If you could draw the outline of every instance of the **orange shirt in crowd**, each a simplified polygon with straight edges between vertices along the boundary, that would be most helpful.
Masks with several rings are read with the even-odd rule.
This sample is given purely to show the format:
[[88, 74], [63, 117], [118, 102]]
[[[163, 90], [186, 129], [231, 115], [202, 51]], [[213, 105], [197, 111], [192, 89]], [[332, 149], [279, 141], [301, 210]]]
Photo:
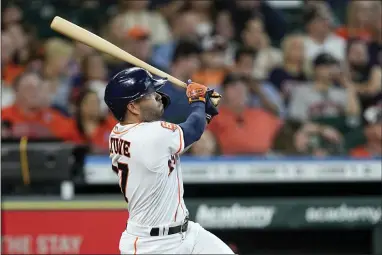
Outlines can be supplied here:
[[[109, 137], [110, 133], [114, 127], [117, 123], [117, 122], [113, 116], [109, 115], [95, 130], [91, 136], [89, 142], [90, 142], [92, 146], [93, 152], [102, 152], [104, 153], [109, 151]], [[78, 140], [75, 142], [80, 143], [86, 143], [87, 139], [77, 131], [78, 135]], [[76, 126], [75, 130], [78, 130]]]
[[215, 136], [220, 147], [222, 153], [227, 155], [244, 154], [263, 154], [268, 152], [272, 147], [274, 138], [282, 124], [282, 121], [278, 118], [270, 114], [259, 108], [248, 108], [243, 112], [241, 121], [236, 114], [229, 109], [222, 106], [219, 110], [219, 115], [217, 115], [209, 125], [208, 128]]
[[370, 158], [372, 157], [371, 153], [367, 150], [366, 150], [365, 146], [360, 146], [355, 148], [351, 150], [350, 151], [350, 156], [356, 158]]
[[14, 81], [16, 77], [20, 75], [24, 70], [24, 67], [17, 65], [11, 64], [7, 64], [2, 70], [2, 79], [5, 83], [5, 84], [9, 85], [13, 84]]
[[12, 105], [12, 106], [2, 109], [1, 115], [2, 121], [7, 121], [11, 125], [10, 132], [12, 137], [19, 137], [26, 136], [32, 138], [54, 138], [63, 140], [68, 141], [74, 141], [78, 139], [76, 132], [73, 130], [70, 119], [65, 117], [55, 110], [50, 108], [46, 108], [42, 109], [37, 112], [33, 113], [26, 113], [21, 110], [17, 105]]
[[371, 35], [370, 34], [367, 30], [356, 29], [352, 29], [355, 31], [349, 31], [349, 28], [345, 27], [338, 27], [340, 28], [336, 29], [335, 34], [341, 37], [346, 40], [353, 38], [356, 38], [361, 39], [367, 41], [369, 40]]
[[192, 77], [192, 81], [202, 84], [210, 88], [214, 88], [219, 86], [221, 85], [226, 74], [226, 72], [222, 69], [216, 70], [209, 69], [205, 70], [202, 70], [195, 73]]

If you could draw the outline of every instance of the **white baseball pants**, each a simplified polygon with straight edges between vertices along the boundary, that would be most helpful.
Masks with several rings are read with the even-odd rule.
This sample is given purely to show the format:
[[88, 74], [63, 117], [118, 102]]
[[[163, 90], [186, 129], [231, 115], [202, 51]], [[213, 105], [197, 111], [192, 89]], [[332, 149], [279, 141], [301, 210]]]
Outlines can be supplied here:
[[142, 228], [137, 228], [129, 222], [126, 230], [122, 234], [120, 241], [119, 248], [122, 254], [199, 254], [234, 254], [232, 250], [222, 241], [217, 237], [203, 228], [200, 224], [189, 221], [187, 231], [182, 234], [177, 234], [158, 236], [149, 236], [149, 230], [142, 230]]

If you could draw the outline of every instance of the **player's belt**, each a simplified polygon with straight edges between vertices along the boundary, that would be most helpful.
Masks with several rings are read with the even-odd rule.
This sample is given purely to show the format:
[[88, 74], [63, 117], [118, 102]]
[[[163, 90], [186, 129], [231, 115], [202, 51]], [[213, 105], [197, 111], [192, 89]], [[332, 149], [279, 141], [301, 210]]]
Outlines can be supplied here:
[[[180, 233], [186, 232], [188, 228], [188, 218], [186, 218], [183, 224], [177, 226], [169, 227], [167, 235], [170, 235]], [[160, 228], [152, 228], [150, 232], [150, 236], [155, 236], [166, 235], [165, 233], [160, 234]], [[165, 231], [164, 229], [163, 231]]]

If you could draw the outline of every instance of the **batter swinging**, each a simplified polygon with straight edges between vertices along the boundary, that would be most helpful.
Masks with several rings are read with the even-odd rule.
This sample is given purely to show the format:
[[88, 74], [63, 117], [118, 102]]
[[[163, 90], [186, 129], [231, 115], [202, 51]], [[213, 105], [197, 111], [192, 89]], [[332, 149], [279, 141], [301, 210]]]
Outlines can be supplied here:
[[155, 79], [146, 70], [139, 68], [130, 68], [119, 73], [110, 80], [105, 91], [105, 101], [111, 111], [119, 122], [111, 132], [109, 144], [113, 170], [118, 174], [121, 191], [128, 203], [129, 217], [126, 228], [121, 237], [119, 247], [121, 254], [233, 254], [230, 248], [216, 236], [206, 230], [198, 224], [188, 220], [188, 211], [183, 199], [183, 183], [179, 155], [201, 137], [207, 124], [218, 112], [211, 99], [218, 96], [212, 90], [208, 90], [206, 86], [190, 82], [186, 92], [192, 111], [186, 121], [178, 125], [166, 122], [160, 121], [163, 111], [170, 103], [170, 98], [158, 90], [168, 81], [164, 79]]

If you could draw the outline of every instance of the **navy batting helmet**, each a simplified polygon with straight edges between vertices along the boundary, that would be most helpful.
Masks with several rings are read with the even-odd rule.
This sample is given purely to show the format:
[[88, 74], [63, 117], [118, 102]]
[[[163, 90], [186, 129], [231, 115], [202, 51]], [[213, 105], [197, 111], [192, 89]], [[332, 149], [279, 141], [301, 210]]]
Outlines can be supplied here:
[[119, 121], [123, 121], [125, 116], [128, 104], [143, 97], [148, 94], [156, 92], [162, 96], [162, 101], [164, 109], [170, 104], [170, 100], [169, 96], [158, 90], [167, 82], [167, 79], [154, 79], [152, 75], [147, 71], [141, 68], [133, 67], [122, 71], [115, 75], [108, 83], [105, 90], [104, 100], [115, 117]]

